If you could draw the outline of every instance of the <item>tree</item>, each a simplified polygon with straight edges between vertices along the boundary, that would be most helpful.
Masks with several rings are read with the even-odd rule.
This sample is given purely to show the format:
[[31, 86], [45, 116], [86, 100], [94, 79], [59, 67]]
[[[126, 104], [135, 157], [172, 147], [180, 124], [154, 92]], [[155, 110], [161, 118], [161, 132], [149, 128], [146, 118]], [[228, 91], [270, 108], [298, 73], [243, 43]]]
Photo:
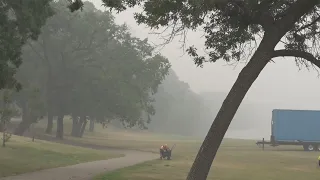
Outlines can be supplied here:
[[[44, 103], [43, 107], [48, 111], [48, 120], [47, 133], [52, 132], [52, 116], [58, 116], [56, 138], [63, 139], [63, 119], [65, 115], [71, 115], [73, 120], [71, 136], [82, 137], [87, 124], [87, 119], [92, 119], [91, 126], [95, 119], [101, 122], [107, 119], [115, 119], [121, 121], [127, 127], [139, 126], [143, 129], [150, 120], [144, 121], [141, 114], [145, 112], [150, 116], [154, 114], [152, 94], [156, 93], [158, 86], [166, 76], [170, 66], [169, 61], [164, 57], [153, 52], [154, 48], [149, 44], [147, 39], [142, 40], [132, 36], [125, 25], [116, 25], [110, 12], [99, 11], [90, 3], [86, 2], [84, 11], [72, 13], [67, 9], [65, 1], [58, 1], [51, 4], [56, 10], [56, 14], [50, 18], [42, 29], [42, 32], [37, 41], [28, 42], [24, 55], [25, 61], [19, 72], [20, 79], [30, 92], [35, 88], [39, 89], [38, 98], [29, 99], [28, 93], [19, 93], [24, 99], [28, 99], [32, 102]], [[36, 65], [38, 66], [37, 70], [27, 73]]]
[[1, 43], [0, 54], [1, 60], [0, 67], [1, 71], [0, 76], [0, 89], [6, 89], [7, 92], [9, 89], [14, 88], [17, 90], [21, 90], [21, 84], [16, 81], [15, 76], [16, 70], [22, 62], [21, 55], [22, 48], [25, 43], [29, 40], [36, 40], [40, 32], [41, 27], [43, 26], [47, 18], [53, 15], [52, 9], [50, 5], [51, 0], [46, 0], [42, 1], [34, 0], [21, 1], [11, 0], [1, 0], [0, 15], [0, 19], [1, 23], [0, 28], [0, 45]]
[[[26, 45], [22, 50], [22, 58], [24, 62], [20, 65], [15, 76], [17, 80], [23, 87], [19, 92], [15, 92], [11, 95], [13, 100], [21, 110], [22, 114], [22, 120], [17, 127], [14, 132], [15, 135], [23, 135], [25, 131], [29, 129], [30, 125], [37, 122], [39, 119], [45, 115], [47, 110], [45, 100], [45, 96], [44, 91], [40, 91], [43, 89], [43, 83], [45, 80], [43, 75], [44, 68], [39, 68], [38, 56], [36, 56], [30, 46]], [[26, 43], [31, 43], [30, 41]]]
[[22, 115], [22, 120], [16, 129], [15, 128], [14, 134], [22, 136], [26, 130], [30, 128], [30, 127], [33, 123], [37, 123], [46, 113], [46, 104], [44, 103], [44, 99], [42, 94], [38, 88], [35, 88], [25, 85], [23, 89], [17, 93], [14, 94], [16, 94], [13, 98], [17, 104], [20, 109], [21, 107]]
[[[174, 33], [180, 32], [186, 29], [195, 29], [202, 26], [206, 33], [206, 40], [205, 44], [206, 48], [209, 52], [209, 59], [199, 55], [194, 47], [188, 48], [188, 53], [193, 56], [196, 64], [200, 66], [205, 62], [214, 62], [221, 58], [228, 62], [234, 60], [238, 61], [242, 60], [248, 49], [255, 42], [260, 41], [259, 45], [254, 45], [255, 48], [252, 55], [246, 65], [239, 74], [237, 79], [223, 103], [202, 145], [187, 177], [188, 180], [205, 180], [207, 176], [213, 161], [224, 136], [238, 108], [249, 89], [264, 68], [273, 58], [293, 56], [298, 64], [308, 66], [313, 65], [320, 67], [318, 48], [320, 30], [319, 25], [320, 0], [259, 0], [253, 1], [249, 0], [207, 1], [198, 1], [168, 0], [164, 1], [140, 0], [133, 1], [131, 0], [103, 0], [105, 5], [120, 11], [136, 5], [141, 5], [144, 11], [135, 15], [137, 22], [147, 24], [150, 28], [155, 28], [172, 25], [174, 29]], [[276, 49], [277, 44], [284, 44], [284, 48], [280, 49]]]
[[0, 76], [0, 89], [5, 88], [12, 88], [21, 89], [21, 85], [14, 79], [14, 75], [17, 69], [21, 63], [21, 51], [22, 47], [28, 39], [36, 40], [40, 32], [40, 28], [43, 26], [47, 18], [53, 14], [52, 10], [49, 4], [52, 0], [46, 0], [42, 1], [34, 0], [19, 1], [15, 0], [2, 0], [0, 8], [0, 42], [1, 46], [0, 53], [1, 60], [0, 67], [1, 71]]
[[2, 89], [0, 92], [1, 97], [0, 106], [0, 115], [1, 131], [3, 132], [2, 141], [2, 146], [4, 147], [6, 146], [6, 142], [10, 139], [11, 135], [10, 133], [7, 133], [6, 125], [10, 122], [11, 118], [18, 114], [18, 112], [12, 100], [12, 97], [13, 91], [9, 89]]

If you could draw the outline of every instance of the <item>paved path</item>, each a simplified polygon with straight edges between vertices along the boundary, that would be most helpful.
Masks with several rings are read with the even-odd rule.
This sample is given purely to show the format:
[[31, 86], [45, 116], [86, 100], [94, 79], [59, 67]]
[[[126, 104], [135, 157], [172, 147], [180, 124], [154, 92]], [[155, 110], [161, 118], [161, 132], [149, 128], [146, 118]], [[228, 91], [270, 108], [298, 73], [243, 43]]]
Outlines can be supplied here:
[[[104, 172], [112, 171], [118, 169], [134, 165], [140, 163], [158, 158], [158, 155], [149, 152], [145, 152], [130, 150], [124, 150], [104, 147], [102, 146], [96, 146], [81, 144], [73, 142], [72, 145], [86, 147], [96, 149], [105, 150], [112, 153], [112, 152], [126, 155], [123, 157], [110, 159], [108, 160], [104, 160], [85, 163], [64, 167], [49, 169], [13, 176], [2, 178], [0, 180], [91, 180], [94, 176]], [[64, 141], [60, 143], [65, 143]]]

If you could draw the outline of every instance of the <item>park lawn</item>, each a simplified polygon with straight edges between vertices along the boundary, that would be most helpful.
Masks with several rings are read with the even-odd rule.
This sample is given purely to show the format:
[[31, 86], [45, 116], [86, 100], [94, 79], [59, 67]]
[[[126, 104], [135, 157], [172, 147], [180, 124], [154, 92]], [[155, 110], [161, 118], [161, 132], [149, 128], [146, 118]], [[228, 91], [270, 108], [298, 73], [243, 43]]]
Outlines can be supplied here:
[[[273, 148], [268, 146], [264, 152], [255, 145], [255, 141], [245, 140], [225, 139], [217, 155], [216, 159], [209, 175], [208, 179], [225, 180], [257, 180], [295, 180], [306, 179], [315, 180], [319, 179], [320, 168], [317, 167], [317, 158], [319, 154], [316, 152], [306, 152], [302, 151], [302, 147], [290, 147], [286, 146]], [[66, 132], [66, 138], [76, 141], [88, 144], [95, 144], [112, 147], [150, 151], [158, 153], [160, 145], [166, 143], [170, 146], [176, 143], [176, 147], [173, 152], [173, 160], [169, 161], [156, 160], [97, 176], [94, 180], [160, 180], [165, 179], [176, 180], [185, 179], [201, 143], [200, 139], [170, 135], [155, 134], [145, 131], [139, 132], [135, 132], [131, 130], [120, 130], [111, 128], [103, 129], [96, 125], [94, 133], [86, 132], [84, 138], [74, 138], [68, 136], [68, 129]]]
[[0, 177], [8, 176], [13, 175], [44, 169], [57, 167], [71, 165], [86, 162], [98, 160], [102, 160], [124, 156], [119, 154], [110, 153], [103, 151], [72, 146], [38, 140], [33, 141], [29, 138], [22, 137], [16, 136], [12, 136], [5, 148], [0, 147]]
[[158, 135], [140, 133], [132, 132], [123, 132], [121, 129], [119, 132], [115, 132], [109, 131], [107, 135], [99, 134], [90, 134], [88, 133], [82, 138], [67, 137], [67, 139], [76, 141], [87, 144], [95, 144], [103, 146], [118, 148], [125, 149], [130, 149], [144, 151], [153, 152], [158, 153], [161, 145], [166, 144], [171, 147], [175, 144], [178, 149], [182, 148], [191, 147], [193, 148], [195, 144], [197, 144], [201, 141], [190, 139], [192, 140], [186, 139], [181, 139], [162, 137], [164, 138], [158, 138]]
[[[83, 137], [81, 138], [71, 137], [70, 134], [72, 127], [72, 121], [68, 116], [64, 120], [64, 132], [65, 130], [64, 138], [70, 140], [86, 144], [99, 145], [109, 147], [119, 148], [124, 149], [130, 149], [144, 151], [154, 152], [158, 153], [159, 147], [163, 144], [167, 144], [170, 146], [177, 143], [177, 147], [182, 147], [178, 144], [183, 144], [184, 146], [190, 144], [194, 146], [195, 143], [199, 143], [201, 141], [198, 139], [176, 135], [166, 134], [167, 135], [161, 134], [151, 133], [147, 131], [135, 131], [128, 129], [127, 130], [110, 127], [103, 129], [100, 124], [96, 123], [94, 132], [88, 132], [88, 125]], [[45, 119], [35, 125], [35, 130], [38, 135], [43, 135], [47, 123]], [[56, 124], [54, 123], [53, 133], [56, 131]]]
[[[238, 140], [225, 139], [218, 153], [210, 172], [208, 179], [223, 180], [292, 180], [300, 180], [302, 179], [315, 180], [319, 179], [320, 170], [317, 166], [317, 157], [319, 154], [315, 152], [302, 152], [300, 147], [281, 147], [275, 148], [267, 147], [265, 151], [263, 151], [254, 145], [254, 141]], [[194, 148], [191, 148], [185, 151], [179, 149], [173, 151], [173, 156], [171, 161], [163, 160], [157, 160], [146, 162], [144, 163], [97, 176], [94, 180], [161, 180], [165, 179], [176, 180], [184, 180], [193, 162], [199, 146], [194, 144]]]

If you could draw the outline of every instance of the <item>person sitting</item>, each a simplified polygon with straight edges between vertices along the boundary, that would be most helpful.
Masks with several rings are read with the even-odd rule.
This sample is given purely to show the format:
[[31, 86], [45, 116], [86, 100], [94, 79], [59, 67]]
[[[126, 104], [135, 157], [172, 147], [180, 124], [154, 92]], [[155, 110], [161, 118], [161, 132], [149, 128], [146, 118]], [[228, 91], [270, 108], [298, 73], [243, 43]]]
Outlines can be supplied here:
[[160, 159], [164, 158], [164, 153], [168, 151], [169, 149], [166, 143], [164, 146], [163, 144], [160, 148]]

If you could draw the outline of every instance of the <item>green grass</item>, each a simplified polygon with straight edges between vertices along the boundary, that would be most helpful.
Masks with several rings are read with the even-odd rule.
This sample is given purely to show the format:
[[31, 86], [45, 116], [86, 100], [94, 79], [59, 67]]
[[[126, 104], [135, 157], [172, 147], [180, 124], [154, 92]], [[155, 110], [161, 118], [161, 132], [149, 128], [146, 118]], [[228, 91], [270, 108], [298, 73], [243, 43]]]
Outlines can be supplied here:
[[[320, 153], [314, 152], [304, 152], [301, 147], [290, 147], [286, 146], [274, 148], [268, 146], [264, 152], [255, 145], [255, 141], [245, 140], [225, 139], [218, 153], [210, 172], [208, 179], [223, 180], [294, 180], [306, 179], [315, 180], [319, 179], [320, 168], [317, 167], [317, 158]], [[161, 145], [167, 143], [170, 147], [173, 143], [177, 145], [173, 152], [173, 160], [169, 161], [163, 160], [156, 160], [97, 176], [94, 180], [161, 180], [165, 179], [176, 180], [180, 180], [185, 179], [194, 159], [202, 140], [186, 137], [168, 135], [154, 134], [147, 131], [138, 132], [134, 132], [130, 130], [119, 130], [111, 128], [102, 129], [100, 125], [96, 125], [94, 133], [86, 132], [84, 138], [75, 138], [66, 136], [67, 139], [89, 144], [95, 144], [121, 148], [134, 149], [146, 151], [158, 152]], [[68, 135], [71, 129], [71, 122], [67, 120], [65, 122], [66, 135]], [[45, 120], [37, 125], [43, 131], [45, 125]]]
[[44, 169], [63, 166], [71, 165], [80, 163], [85, 162], [108, 159], [123, 156], [119, 154], [106, 153], [106, 151], [102, 151], [60, 144], [47, 142], [45, 141], [37, 140], [36, 139], [34, 143], [30, 138], [26, 138], [17, 136], [12, 136], [10, 140], [5, 148], [0, 148], [0, 177], [19, 174]]
[[[170, 147], [174, 144], [181, 144], [194, 146], [194, 142], [199, 142], [199, 140], [193, 138], [176, 135], [167, 135], [151, 133], [147, 131], [140, 131], [136, 132], [129, 129], [125, 130], [120, 130], [115, 128], [109, 127], [103, 130], [101, 124], [96, 124], [94, 132], [89, 132], [86, 129], [84, 136], [80, 138], [71, 137], [70, 134], [72, 126], [72, 122], [67, 116], [64, 120], [65, 139], [67, 139], [87, 144], [99, 145], [117, 148], [130, 149], [155, 152], [158, 153], [158, 149], [162, 144], [167, 143]], [[47, 123], [44, 119], [35, 125], [35, 131], [39, 134], [43, 134]], [[54, 122], [53, 133], [57, 130]]]
[[[319, 179], [320, 170], [317, 166], [317, 157], [319, 154], [315, 152], [303, 152], [300, 147], [291, 147], [273, 148], [269, 147], [264, 151], [263, 151], [254, 145], [254, 141], [238, 140], [232, 140], [226, 139], [223, 143], [221, 148], [218, 153], [210, 172], [208, 179], [223, 180], [293, 180], [299, 180], [303, 179], [314, 180]], [[182, 148], [178, 148], [173, 151], [173, 160], [169, 161], [163, 160], [156, 160], [144, 163], [97, 176], [94, 180], [161, 180], [165, 179], [176, 180], [184, 180], [192, 164], [198, 149], [199, 145], [195, 143], [194, 146], [181, 144]], [[184, 150], [187, 146], [189, 146], [189, 149]]]

